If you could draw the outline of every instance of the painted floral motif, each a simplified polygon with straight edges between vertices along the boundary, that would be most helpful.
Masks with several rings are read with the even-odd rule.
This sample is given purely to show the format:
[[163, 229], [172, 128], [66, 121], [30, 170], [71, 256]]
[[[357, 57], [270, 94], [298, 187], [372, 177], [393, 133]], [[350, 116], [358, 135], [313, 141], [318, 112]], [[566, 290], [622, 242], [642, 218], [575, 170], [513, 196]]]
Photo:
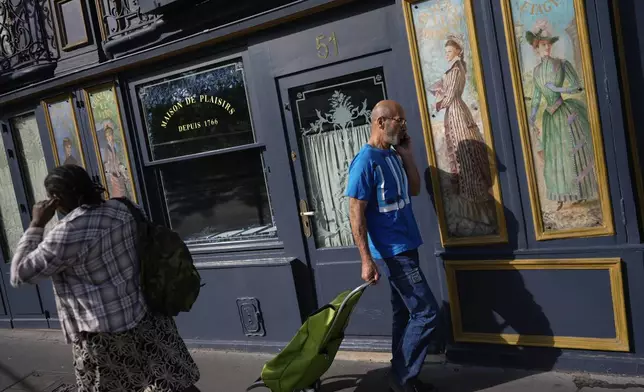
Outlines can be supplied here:
[[365, 99], [360, 108], [354, 106], [351, 101], [351, 97], [346, 95], [337, 89], [329, 100], [331, 106], [331, 110], [323, 115], [318, 109], [315, 110], [318, 118], [317, 122], [310, 124], [309, 130], [302, 130], [303, 135], [318, 133], [324, 131], [324, 125], [328, 124], [332, 126], [334, 130], [344, 130], [354, 127], [354, 121], [364, 117], [365, 123], [369, 123], [369, 118], [372, 111], [367, 109], [367, 100]]
[[[300, 129], [298, 137], [303, 160], [303, 166], [309, 204], [316, 216], [312, 220], [313, 234], [317, 248], [354, 246], [349, 217], [348, 199], [344, 195], [348, 178], [348, 170], [352, 160], [369, 138], [371, 129], [371, 108], [379, 101], [386, 98], [382, 71], [378, 69], [352, 75], [351, 81], [343, 82], [337, 79], [328, 80], [323, 83], [328, 87], [320, 87], [320, 83], [316, 83], [314, 89], [306, 90], [307, 86], [301, 86], [295, 94], [291, 93], [296, 123]], [[342, 77], [345, 81], [347, 76]]]

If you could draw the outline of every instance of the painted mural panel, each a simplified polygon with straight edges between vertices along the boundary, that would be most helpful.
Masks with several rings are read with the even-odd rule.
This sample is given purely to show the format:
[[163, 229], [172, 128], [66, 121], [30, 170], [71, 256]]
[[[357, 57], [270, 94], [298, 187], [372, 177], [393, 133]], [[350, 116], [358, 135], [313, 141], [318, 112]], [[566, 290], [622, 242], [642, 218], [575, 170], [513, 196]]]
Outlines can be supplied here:
[[86, 91], [86, 100], [90, 109], [90, 120], [94, 144], [102, 171], [103, 181], [110, 197], [126, 197], [132, 200], [136, 200], [126, 141], [121, 119], [116, 92], [113, 85], [99, 87], [94, 90]]
[[441, 237], [444, 245], [467, 245], [507, 241], [507, 235], [487, 107], [474, 24], [471, 0], [427, 0], [405, 3], [408, 31], [413, 55], [417, 88], [423, 116], [429, 159], [432, 168], [435, 203], [440, 222]]
[[584, 5], [582, 0], [549, 0], [545, 1], [502, 0], [508, 46], [512, 67], [516, 103], [519, 114], [522, 140], [537, 239], [544, 239], [613, 234], [613, 227], [605, 168], [605, 164]]
[[48, 125], [56, 162], [56, 165], [74, 164], [85, 168], [84, 154], [81, 145], [78, 126], [71, 98], [66, 97], [60, 100], [43, 103], [47, 117]]

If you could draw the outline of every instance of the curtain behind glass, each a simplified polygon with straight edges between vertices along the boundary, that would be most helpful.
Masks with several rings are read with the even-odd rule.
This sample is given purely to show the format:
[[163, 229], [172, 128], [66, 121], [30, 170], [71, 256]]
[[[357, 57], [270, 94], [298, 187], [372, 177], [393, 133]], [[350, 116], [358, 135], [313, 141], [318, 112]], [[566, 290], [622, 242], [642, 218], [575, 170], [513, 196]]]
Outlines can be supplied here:
[[312, 220], [316, 245], [319, 248], [353, 246], [354, 242], [351, 231], [349, 216], [348, 198], [344, 196], [347, 183], [349, 166], [355, 156], [368, 140], [371, 132], [369, 124], [361, 126], [344, 128], [316, 134], [301, 136], [302, 145], [304, 149], [306, 162], [305, 166], [311, 207], [315, 212], [315, 216]]

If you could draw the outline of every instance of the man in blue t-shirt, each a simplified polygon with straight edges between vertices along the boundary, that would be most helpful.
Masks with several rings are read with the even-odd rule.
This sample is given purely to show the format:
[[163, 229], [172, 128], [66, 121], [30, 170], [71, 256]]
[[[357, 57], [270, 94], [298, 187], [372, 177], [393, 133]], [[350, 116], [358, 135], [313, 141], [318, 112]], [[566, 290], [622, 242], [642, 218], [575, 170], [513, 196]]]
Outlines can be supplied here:
[[350, 220], [354, 238], [362, 259], [362, 280], [378, 282], [381, 272], [387, 276], [391, 287], [391, 299], [393, 310], [392, 351], [392, 371], [390, 375], [390, 387], [395, 392], [415, 392], [431, 390], [431, 386], [420, 383], [418, 377], [427, 353], [430, 337], [436, 325], [437, 303], [419, 266], [418, 249], [422, 242], [411, 206], [411, 196], [419, 195], [421, 186], [420, 176], [413, 157], [410, 138], [406, 131], [406, 120], [403, 108], [395, 101], [381, 101], [374, 108], [371, 115], [372, 132], [368, 144], [362, 147], [350, 166], [346, 194], [349, 198]]

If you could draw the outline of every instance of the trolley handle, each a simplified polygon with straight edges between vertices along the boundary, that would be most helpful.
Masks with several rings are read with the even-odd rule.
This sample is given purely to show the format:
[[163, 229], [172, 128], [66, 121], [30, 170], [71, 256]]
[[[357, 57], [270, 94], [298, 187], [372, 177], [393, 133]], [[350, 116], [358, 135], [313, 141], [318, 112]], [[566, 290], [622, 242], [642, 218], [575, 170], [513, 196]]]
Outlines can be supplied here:
[[[373, 279], [371, 281], [364, 283], [349, 293], [345, 298], [337, 310], [336, 314], [340, 314], [344, 309], [347, 305], [350, 299], [355, 295], [364, 291], [368, 287], [376, 283]], [[327, 331], [322, 341], [321, 347], [326, 347], [329, 338], [331, 333], [334, 329], [337, 323], [339, 318], [337, 316], [333, 322], [331, 326]]]

